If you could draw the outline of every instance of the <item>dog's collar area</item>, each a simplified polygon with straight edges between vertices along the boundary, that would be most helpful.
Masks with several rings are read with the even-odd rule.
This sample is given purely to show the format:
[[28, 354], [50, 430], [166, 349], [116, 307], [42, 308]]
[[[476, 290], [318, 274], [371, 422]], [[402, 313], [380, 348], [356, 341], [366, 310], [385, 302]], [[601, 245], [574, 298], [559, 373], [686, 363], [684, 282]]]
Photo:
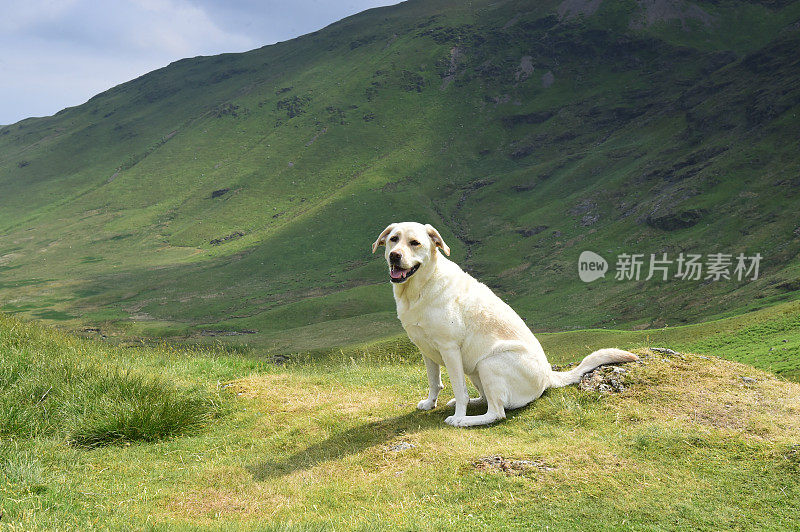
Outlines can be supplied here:
[[390, 278], [391, 282], [397, 283], [401, 283], [405, 281], [414, 273], [418, 270], [420, 264], [418, 264], [408, 269], [404, 269], [398, 266], [394, 265], [390, 266]]

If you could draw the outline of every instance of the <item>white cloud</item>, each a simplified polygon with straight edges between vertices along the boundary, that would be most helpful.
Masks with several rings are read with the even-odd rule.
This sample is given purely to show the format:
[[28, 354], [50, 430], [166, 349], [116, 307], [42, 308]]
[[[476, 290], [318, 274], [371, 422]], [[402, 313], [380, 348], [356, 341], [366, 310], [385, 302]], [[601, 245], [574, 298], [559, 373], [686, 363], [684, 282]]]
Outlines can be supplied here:
[[130, 43], [143, 50], [165, 51], [171, 55], [183, 57], [190, 54], [197, 55], [198, 49], [206, 54], [219, 53], [219, 51], [243, 51], [258, 46], [258, 42], [251, 38], [235, 33], [226, 32], [214, 23], [207, 12], [201, 8], [181, 1], [134, 0], [130, 3], [138, 7], [137, 13], [141, 20], [134, 26], [128, 26], [130, 30], [126, 36]]
[[106, 2], [93, 2], [86, 0], [33, 0], [11, 7], [0, 21], [0, 124], [15, 122], [26, 117], [52, 114], [65, 107], [82, 103], [98, 93], [183, 57], [241, 51], [257, 47], [260, 43], [253, 38], [224, 30], [217, 26], [205, 10], [185, 1], [117, 0]]
[[7, 2], [3, 7], [3, 15], [0, 19], [0, 29], [3, 33], [12, 32], [20, 32], [34, 25], [43, 20], [49, 20], [57, 19], [62, 16], [79, 3], [79, 0], [29, 0], [22, 2]]

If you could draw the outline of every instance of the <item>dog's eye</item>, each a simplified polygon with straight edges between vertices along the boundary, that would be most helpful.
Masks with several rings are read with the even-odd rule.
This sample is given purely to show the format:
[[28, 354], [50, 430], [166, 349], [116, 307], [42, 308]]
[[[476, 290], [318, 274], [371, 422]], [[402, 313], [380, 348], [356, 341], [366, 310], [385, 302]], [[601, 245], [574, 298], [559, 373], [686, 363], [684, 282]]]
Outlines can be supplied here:
[[392, 242], [397, 242], [399, 240], [398, 236], [394, 235], [396, 236], [391, 237], [390, 240]]
[[416, 240], [412, 240], [411, 242], [410, 240], [410, 245], [413, 246], [419, 246], [420, 244], [420, 242]]

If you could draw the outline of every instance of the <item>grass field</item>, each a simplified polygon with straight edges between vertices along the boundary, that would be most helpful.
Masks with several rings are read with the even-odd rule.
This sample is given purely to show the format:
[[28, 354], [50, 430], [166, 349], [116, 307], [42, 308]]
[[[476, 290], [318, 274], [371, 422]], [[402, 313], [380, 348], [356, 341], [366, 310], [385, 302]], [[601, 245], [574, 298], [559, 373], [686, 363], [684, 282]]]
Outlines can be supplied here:
[[[510, 413], [505, 422], [475, 430], [457, 430], [444, 425], [447, 407], [421, 413], [413, 407], [426, 390], [424, 371], [416, 353], [399, 340], [331, 352], [306, 354], [284, 363], [225, 348], [115, 347], [2, 315], [0, 319], [0, 427], [0, 505], [3, 525], [10, 530], [133, 529], [291, 530], [296, 529], [396, 530], [471, 529], [640, 530], [686, 529], [787, 530], [800, 525], [800, 386], [750, 366], [709, 356], [721, 349], [719, 342], [695, 355], [668, 356], [649, 352], [646, 343], [612, 331], [586, 332], [586, 344], [635, 345], [645, 364], [629, 364], [623, 393], [606, 395], [573, 387], [549, 391], [528, 407]], [[726, 334], [736, 349], [758, 350], [771, 343], [773, 331], [785, 332], [778, 310], [749, 324], [728, 320], [704, 327]], [[543, 338], [554, 362], [576, 361], [587, 352], [579, 345], [576, 336], [553, 335]], [[668, 348], [700, 342], [699, 329], [673, 329]], [[106, 377], [112, 375], [116, 394], [128, 400], [109, 402]], [[27, 416], [25, 423], [7, 423], [16, 411]], [[91, 426], [95, 439], [75, 437]], [[164, 418], [172, 424], [167, 430], [153, 420]], [[120, 420], [128, 420], [128, 431], [119, 431]]]

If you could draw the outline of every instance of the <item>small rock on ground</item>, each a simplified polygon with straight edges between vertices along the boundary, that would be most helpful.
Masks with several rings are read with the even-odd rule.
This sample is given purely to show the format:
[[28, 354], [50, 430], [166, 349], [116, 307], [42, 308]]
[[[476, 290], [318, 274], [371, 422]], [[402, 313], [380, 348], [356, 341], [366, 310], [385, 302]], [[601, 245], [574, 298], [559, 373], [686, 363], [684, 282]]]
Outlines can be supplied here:
[[618, 366], [601, 366], [588, 373], [584, 374], [579, 384], [579, 388], [584, 391], [596, 391], [603, 394], [623, 392], [626, 388], [624, 382], [628, 372], [626, 368]]
[[658, 347], [654, 348], [650, 348], [651, 351], [664, 354], [675, 355], [680, 353], [668, 348], [661, 348]]
[[402, 441], [394, 445], [389, 447], [389, 451], [399, 452], [411, 449], [415, 447], [415, 445], [409, 442]]

